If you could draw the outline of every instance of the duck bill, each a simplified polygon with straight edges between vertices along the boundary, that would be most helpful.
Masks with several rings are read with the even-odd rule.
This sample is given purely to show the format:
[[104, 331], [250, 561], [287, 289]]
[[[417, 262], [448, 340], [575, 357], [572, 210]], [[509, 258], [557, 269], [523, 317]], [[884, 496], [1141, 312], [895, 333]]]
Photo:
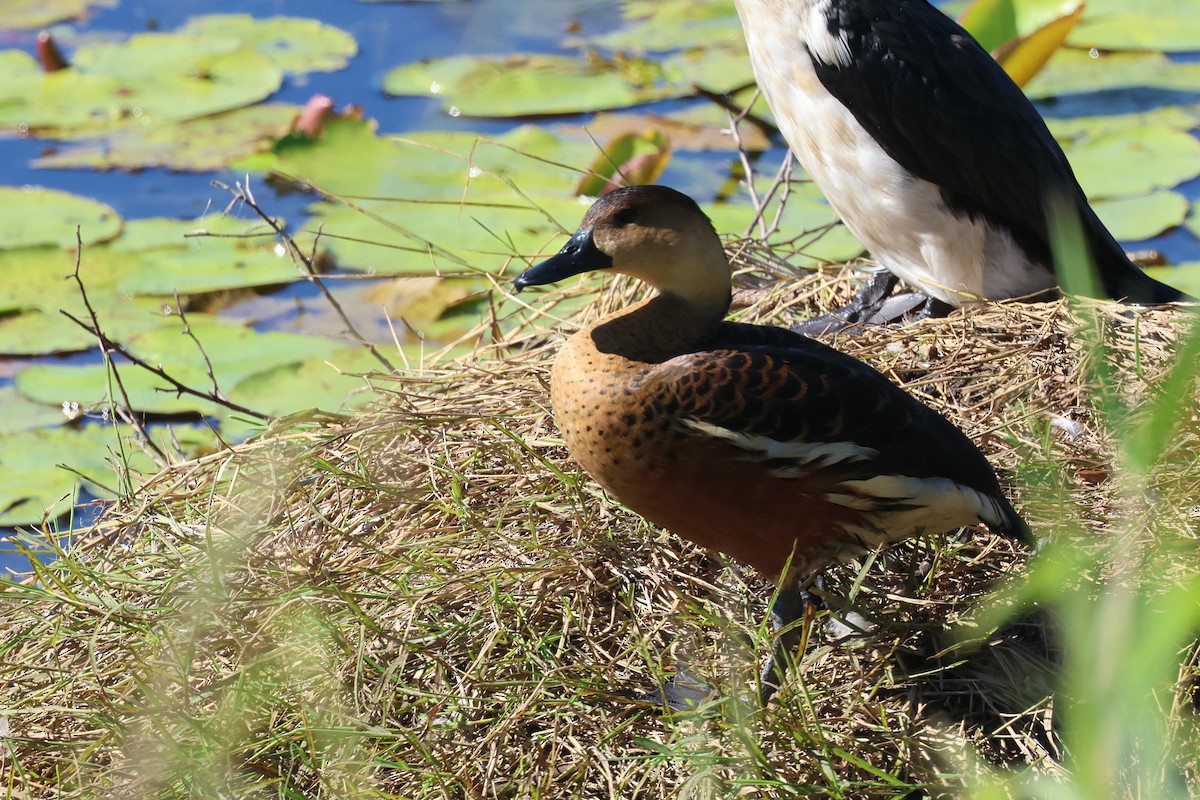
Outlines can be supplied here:
[[515, 279], [514, 286], [519, 291], [529, 286], [550, 284], [572, 276], [595, 270], [612, 268], [612, 259], [596, 247], [593, 238], [593, 228], [587, 227], [578, 231], [557, 254], [525, 271]]

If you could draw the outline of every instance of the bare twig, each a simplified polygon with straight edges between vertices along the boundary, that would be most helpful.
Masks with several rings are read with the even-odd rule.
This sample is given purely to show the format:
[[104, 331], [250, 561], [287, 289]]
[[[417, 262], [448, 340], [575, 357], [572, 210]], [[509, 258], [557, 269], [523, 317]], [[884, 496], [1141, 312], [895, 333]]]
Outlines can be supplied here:
[[[189, 395], [210, 401], [236, 412], [245, 414], [261, 421], [271, 420], [270, 416], [238, 404], [218, 395], [197, 390], [180, 382], [162, 369], [134, 355], [120, 343], [111, 339], [99, 329], [92, 314], [93, 324], [89, 324], [63, 309], [60, 313], [96, 337], [100, 342], [102, 351], [106, 351], [106, 359], [111, 352], [118, 354], [137, 366], [153, 374], [170, 384], [178, 395]], [[155, 450], [165, 457], [160, 448], [155, 446]]]
[[316, 286], [318, 290], [342, 320], [348, 333], [367, 349], [384, 368], [390, 372], [395, 372], [396, 368], [379, 350], [372, 342], [360, 333], [340, 303], [319, 276], [315, 267], [315, 256], [318, 242], [324, 231], [319, 227], [316, 232], [311, 255], [303, 252], [292, 237], [287, 233], [277, 219], [266, 213], [254, 199], [247, 179], [245, 183], [237, 182], [234, 187], [215, 180], [213, 185], [223, 188], [234, 196], [235, 200], [244, 204], [262, 219], [286, 245], [289, 255], [307, 280]]
[[83, 303], [91, 321], [90, 327], [63, 310], [61, 312], [96, 336], [107, 373], [111, 375], [123, 401], [123, 406], [119, 407], [114, 403], [113, 408], [114, 418], [119, 408], [126, 420], [134, 429], [139, 438], [151, 452], [158, 466], [165, 466], [169, 461], [167, 455], [150, 437], [142, 421], [134, 411], [131, 400], [111, 357], [112, 352], [121, 352], [123, 348], [109, 339], [101, 331], [97, 313], [92, 305], [80, 273], [83, 247], [80, 226], [76, 225], [76, 254], [72, 277], [77, 285]]

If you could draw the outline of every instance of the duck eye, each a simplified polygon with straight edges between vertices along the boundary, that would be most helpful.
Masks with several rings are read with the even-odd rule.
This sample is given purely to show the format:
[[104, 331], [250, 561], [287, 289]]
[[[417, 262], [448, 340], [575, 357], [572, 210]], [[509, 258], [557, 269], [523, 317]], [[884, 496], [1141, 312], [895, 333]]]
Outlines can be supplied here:
[[634, 208], [626, 207], [617, 212], [613, 220], [617, 226], [622, 227], [637, 222], [638, 211]]

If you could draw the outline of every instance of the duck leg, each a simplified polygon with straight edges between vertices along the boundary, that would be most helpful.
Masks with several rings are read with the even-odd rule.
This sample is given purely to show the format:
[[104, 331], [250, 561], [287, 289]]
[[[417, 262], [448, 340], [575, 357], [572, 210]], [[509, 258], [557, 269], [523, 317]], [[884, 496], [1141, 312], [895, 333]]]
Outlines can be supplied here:
[[875, 272], [869, 280], [848, 304], [840, 309], [820, 315], [793, 325], [791, 330], [810, 336], [840, 332], [870, 325], [901, 324], [927, 318], [943, 317], [953, 310], [953, 306], [943, 301], [916, 291], [892, 295], [899, 279], [888, 271], [881, 268]]
[[787, 665], [796, 649], [804, 640], [807, 623], [799, 625], [794, 624], [824, 607], [823, 599], [811, 589], [823, 590], [821, 575], [810, 581], [801, 581], [786, 589], [782, 589], [771, 606], [770, 617], [772, 630], [775, 634], [775, 642], [772, 652], [762, 670], [760, 677], [760, 702], [764, 707], [782, 684]]
[[877, 316], [900, 280], [887, 269], [878, 269], [847, 305], [841, 308], [809, 319], [792, 326], [792, 330], [807, 335], [815, 335], [838, 332], [851, 328], [868, 324], [868, 321]]

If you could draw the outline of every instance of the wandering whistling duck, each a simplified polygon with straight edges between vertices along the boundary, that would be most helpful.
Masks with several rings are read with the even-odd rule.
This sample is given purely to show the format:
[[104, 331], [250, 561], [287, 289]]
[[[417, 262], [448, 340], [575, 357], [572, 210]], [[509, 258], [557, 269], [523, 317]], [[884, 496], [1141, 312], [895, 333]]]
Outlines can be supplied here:
[[[900, 278], [931, 297], [926, 313], [939, 301], [954, 307], [977, 298], [994, 300], [1045, 295], [1059, 285], [1046, 216], [1053, 202], [1078, 216], [1103, 296], [1138, 303], [1162, 303], [1185, 299], [1180, 292], [1153, 279], [1137, 268], [1091, 209], [1067, 159], [1032, 103], [996, 62], [961, 26], [924, 0], [735, 0], [757, 81], [792, 151], [844, 222], [884, 268], [848, 307], [819, 319], [857, 323], [872, 316]], [[801, 330], [821, 330], [819, 324], [802, 326]]]
[[[780, 328], [724, 321], [731, 299], [731, 268], [712, 224], [692, 198], [660, 185], [623, 188], [601, 197], [586, 214], [580, 227], [558, 254], [524, 272], [515, 281], [516, 289], [551, 283], [592, 270], [631, 275], [659, 290], [651, 298], [586, 327], [564, 344], [551, 373], [552, 405], [567, 447], [588, 473], [626, 506], [680, 536], [749, 564], [784, 587], [771, 610], [776, 631], [798, 619], [804, 610], [806, 580], [825, 564], [925, 532], [934, 533], [983, 522], [995, 532], [1028, 541], [1030, 533], [1003, 493], [987, 460], [959, 429], [862, 362], [800, 334]], [[763, 675], [764, 699], [775, 689], [783, 656], [796, 637], [782, 635]]]

